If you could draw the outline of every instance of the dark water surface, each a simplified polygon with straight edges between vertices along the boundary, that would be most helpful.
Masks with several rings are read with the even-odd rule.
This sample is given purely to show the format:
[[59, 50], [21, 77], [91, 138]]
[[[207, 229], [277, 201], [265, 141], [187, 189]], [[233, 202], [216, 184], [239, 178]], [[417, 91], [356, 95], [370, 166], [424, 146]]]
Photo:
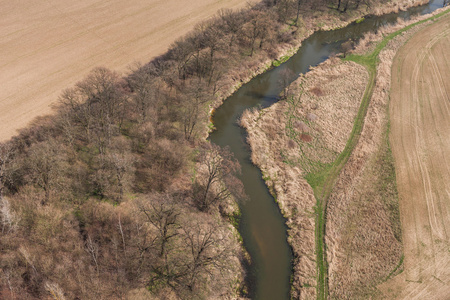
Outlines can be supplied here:
[[215, 112], [213, 120], [217, 130], [210, 134], [210, 140], [214, 143], [221, 146], [228, 146], [242, 166], [241, 180], [243, 181], [249, 200], [242, 202], [240, 206], [242, 217], [239, 230], [244, 240], [244, 244], [252, 259], [249, 269], [249, 276], [250, 294], [253, 299], [266, 299], [270, 300], [289, 299], [290, 285], [290, 279], [292, 272], [292, 252], [287, 240], [285, 220], [281, 214], [279, 208], [263, 182], [261, 171], [250, 162], [250, 150], [246, 142], [246, 131], [237, 125], [237, 120], [242, 114], [244, 110], [254, 107], [267, 107], [276, 102], [283, 87], [280, 78], [280, 72], [293, 74], [288, 82], [295, 80], [299, 75], [308, 71], [311, 66], [316, 66], [334, 54], [340, 51], [341, 44], [348, 39], [358, 39], [366, 32], [375, 31], [381, 26], [394, 23], [400, 18], [407, 19], [413, 15], [429, 13], [443, 6], [444, 0], [435, 0], [424, 6], [413, 8], [405, 12], [377, 17], [370, 17], [358, 24], [351, 24], [344, 28], [332, 31], [322, 32], [317, 32], [303, 42], [302, 46], [294, 56], [285, 63], [255, 78], [243, 86], [225, 101], [223, 105]]

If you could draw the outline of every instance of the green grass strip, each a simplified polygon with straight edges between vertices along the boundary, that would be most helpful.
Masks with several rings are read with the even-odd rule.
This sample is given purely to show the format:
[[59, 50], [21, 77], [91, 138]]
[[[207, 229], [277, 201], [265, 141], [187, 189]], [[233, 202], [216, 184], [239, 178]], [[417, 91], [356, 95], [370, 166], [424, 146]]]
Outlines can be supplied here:
[[316, 224], [315, 228], [316, 242], [317, 282], [317, 299], [327, 299], [328, 293], [328, 270], [326, 254], [325, 233], [327, 202], [338, 176], [345, 165], [358, 142], [364, 125], [365, 118], [374, 89], [379, 54], [389, 41], [404, 32], [417, 25], [436, 19], [450, 11], [447, 10], [427, 19], [414, 23], [386, 36], [376, 47], [371, 53], [364, 55], [348, 55], [345, 60], [353, 61], [366, 67], [369, 74], [368, 84], [365, 90], [354, 124], [352, 131], [344, 149], [333, 163], [326, 168], [314, 173], [307, 174], [306, 179], [313, 189], [316, 199]]

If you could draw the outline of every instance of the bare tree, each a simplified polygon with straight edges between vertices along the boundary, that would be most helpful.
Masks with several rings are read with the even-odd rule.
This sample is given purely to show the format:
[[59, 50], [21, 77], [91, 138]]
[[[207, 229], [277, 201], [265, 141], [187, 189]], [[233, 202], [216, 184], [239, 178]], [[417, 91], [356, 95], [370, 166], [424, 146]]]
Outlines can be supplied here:
[[[155, 266], [151, 275], [150, 284], [150, 288], [156, 288], [160, 286], [169, 286], [182, 298], [204, 298], [211, 294], [216, 293], [224, 286], [223, 281], [229, 280], [233, 275], [233, 264], [229, 262], [235, 254], [230, 233], [228, 228], [209, 219], [209, 216], [204, 216], [207, 218], [198, 219], [192, 217], [186, 220], [182, 223], [176, 246], [172, 251], [168, 251], [165, 255], [162, 266]], [[218, 290], [208, 291], [208, 283]]]
[[302, 2], [301, 0], [297, 0], [296, 3], [296, 14], [295, 25], [298, 26], [299, 17], [301, 4]]
[[277, 4], [277, 10], [278, 18], [280, 22], [285, 23], [286, 21], [289, 17], [291, 13], [291, 10], [293, 5], [292, 0], [279, 0]]
[[98, 263], [99, 255], [99, 247], [97, 243], [92, 239], [90, 235], [88, 235], [85, 244], [85, 250], [91, 257], [95, 265], [97, 273], [97, 277], [98, 276], [100, 271], [99, 268], [99, 261]]
[[2, 198], [4, 190], [5, 184], [6, 179], [7, 181], [7, 166], [10, 161], [12, 157], [12, 152], [13, 152], [11, 144], [7, 143], [0, 143], [0, 199]]
[[206, 105], [210, 97], [204, 85], [200, 79], [194, 79], [188, 83], [188, 88], [182, 92], [183, 94], [180, 93], [181, 105], [180, 109], [185, 139], [189, 141], [196, 136], [196, 131], [199, 126], [198, 125], [205, 119], [208, 107]]
[[29, 169], [28, 176], [31, 182], [43, 190], [45, 194], [44, 199], [42, 202], [45, 203], [49, 200], [52, 193], [56, 188], [61, 188], [65, 178], [64, 172], [67, 170], [64, 154], [64, 152], [56, 141], [52, 139], [51, 140], [32, 145], [28, 151], [28, 155], [26, 163], [26, 167]]
[[223, 48], [223, 41], [224, 33], [222, 29], [218, 26], [216, 21], [214, 20], [205, 24], [205, 28], [202, 30], [203, 42], [203, 46], [207, 49], [209, 49], [209, 57], [207, 61], [207, 65], [205, 66], [206, 74], [209, 78], [208, 85], [211, 84], [211, 80], [215, 66], [215, 55], [219, 50]]
[[265, 38], [267, 37], [270, 26], [271, 20], [269, 19], [267, 14], [261, 11], [256, 10], [252, 10], [247, 14], [250, 20], [244, 25], [242, 30], [243, 34], [243, 37], [247, 39], [247, 43], [249, 44], [250, 48], [250, 56], [253, 56], [255, 48], [255, 44], [258, 39], [260, 39], [260, 43], [259, 47], [261, 48]]
[[52, 296], [55, 300], [64, 300], [66, 299], [63, 291], [57, 283], [49, 282], [47, 281], [45, 284], [45, 288]]
[[123, 199], [124, 193], [132, 184], [132, 176], [134, 169], [133, 167], [134, 159], [130, 152], [122, 151], [113, 150], [108, 152], [106, 156], [105, 163], [107, 167], [114, 175], [111, 181], [112, 185], [116, 185], [118, 190], [118, 200], [120, 201]]
[[218, 204], [223, 202], [236, 192], [235, 196], [242, 196], [243, 194], [239, 180], [234, 176], [240, 172], [240, 166], [229, 151], [213, 144], [207, 143], [200, 149], [199, 157], [198, 155], [199, 165], [197, 175], [194, 184], [194, 201], [199, 209], [202, 211], [206, 211]]
[[11, 207], [9, 200], [5, 197], [0, 197], [0, 220], [2, 228], [1, 232], [3, 233], [13, 231], [18, 228], [17, 227], [18, 223], [20, 220], [18, 216], [14, 210]]
[[[59, 99], [58, 110], [62, 120], [61, 125], [68, 139], [73, 142], [75, 136], [81, 139], [85, 139], [89, 143], [91, 139], [91, 132], [94, 120], [94, 116], [91, 110], [91, 103], [86, 101], [85, 97], [84, 97], [77, 88], [65, 89]], [[81, 127], [80, 133], [76, 127]]]
[[280, 71], [279, 76], [278, 84], [282, 89], [282, 99], [286, 99], [290, 94], [291, 83], [295, 75], [294, 72], [287, 68], [284, 68], [284, 69]]
[[127, 79], [132, 91], [131, 99], [138, 117], [138, 123], [144, 123], [150, 120], [153, 124], [158, 122], [158, 111], [162, 97], [161, 90], [163, 85], [163, 81], [161, 77], [157, 76], [151, 72], [150, 67], [137, 64], [131, 74]]
[[191, 69], [191, 74], [197, 74], [200, 78], [201, 76], [201, 62], [200, 64], [202, 51], [205, 47], [204, 42], [204, 38], [202, 30], [204, 29], [204, 23], [199, 23], [195, 28], [193, 32], [188, 36], [187, 41], [190, 43], [192, 51], [193, 58], [195, 59], [194, 65]]
[[187, 78], [187, 69], [188, 65], [194, 56], [195, 52], [194, 51], [194, 46], [192, 42], [191, 44], [191, 39], [183, 37], [178, 40], [172, 45], [167, 54], [170, 59], [175, 62], [178, 73], [179, 79], [183, 79], [183, 80]]
[[83, 133], [78, 134], [78, 138], [83, 139], [87, 139], [87, 143], [94, 142], [99, 152], [104, 153], [110, 142], [112, 137], [117, 135], [123, 122], [124, 115], [124, 111], [127, 107], [125, 94], [121, 86], [121, 80], [118, 74], [105, 68], [96, 68], [82, 81], [77, 84], [75, 88], [65, 90], [60, 98], [58, 110], [64, 113], [72, 118], [73, 122], [68, 124], [66, 121], [65, 127], [71, 124], [83, 128]]
[[[343, 13], [347, 11], [350, 6], [350, 5], [352, 1], [350, 0], [338, 0], [337, 10]], [[354, 3], [355, 4], [354, 9], [356, 9], [359, 7], [361, 0], [355, 0]], [[369, 6], [370, 6], [369, 3], [370, 5], [369, 1], [365, 1], [366, 5]]]
[[99, 168], [97, 171], [100, 186], [102, 186], [102, 193], [108, 195], [117, 201], [121, 201], [123, 199], [124, 193], [130, 189], [133, 183], [135, 167], [134, 168], [135, 158], [131, 151], [130, 141], [122, 137], [117, 137], [112, 140], [109, 148], [105, 154], [100, 154], [98, 160], [99, 164]]
[[244, 21], [241, 17], [242, 13], [236, 13], [234, 12], [230, 9], [221, 9], [219, 12], [219, 17], [224, 25], [225, 31], [227, 33], [230, 35], [228, 47], [230, 52], [233, 46], [237, 36], [239, 33], [241, 29], [242, 25]]
[[218, 275], [226, 269], [230, 268], [229, 259], [235, 254], [230, 245], [230, 238], [228, 230], [214, 222], [203, 224], [197, 221], [194, 221], [183, 226], [183, 239], [187, 255], [185, 263], [185, 268], [182, 280], [190, 291], [194, 291], [200, 281], [206, 282], [206, 278], [211, 277], [219, 281]]
[[139, 212], [146, 216], [146, 221], [157, 229], [160, 245], [159, 256], [162, 257], [166, 254], [166, 247], [170, 240], [177, 236], [178, 232], [180, 211], [176, 207], [171, 197], [165, 193], [161, 195], [155, 195], [153, 198], [146, 201], [142, 201], [138, 206]]

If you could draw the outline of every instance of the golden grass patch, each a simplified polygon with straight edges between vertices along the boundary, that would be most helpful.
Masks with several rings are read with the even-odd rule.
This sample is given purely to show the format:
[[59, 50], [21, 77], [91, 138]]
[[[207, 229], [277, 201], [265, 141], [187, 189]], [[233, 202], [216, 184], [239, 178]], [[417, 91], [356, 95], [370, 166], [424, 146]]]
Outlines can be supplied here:
[[[294, 95], [263, 110], [245, 111], [240, 123], [248, 130], [249, 135], [248, 140], [252, 149], [252, 161], [262, 169], [267, 184], [276, 198], [284, 214], [288, 218], [289, 234], [289, 242], [293, 248], [295, 258], [294, 265], [294, 295], [298, 291], [303, 299], [309, 299], [316, 296], [316, 274], [314, 228], [314, 208], [316, 201], [312, 190], [304, 178], [307, 172], [335, 159], [337, 153], [343, 149], [350, 133], [368, 77], [366, 70], [361, 66], [351, 62], [344, 62], [334, 57], [315, 68], [305, 76], [293, 83]], [[320, 93], [315, 87], [320, 86]]]

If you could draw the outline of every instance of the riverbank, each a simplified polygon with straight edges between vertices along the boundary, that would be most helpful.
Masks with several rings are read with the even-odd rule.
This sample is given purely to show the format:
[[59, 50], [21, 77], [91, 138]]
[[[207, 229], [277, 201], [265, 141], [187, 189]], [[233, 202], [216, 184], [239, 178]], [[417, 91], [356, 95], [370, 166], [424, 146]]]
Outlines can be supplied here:
[[318, 66], [293, 83], [292, 96], [288, 96], [288, 100], [283, 100], [266, 109], [249, 111], [242, 116], [241, 125], [245, 127], [248, 133], [248, 140], [252, 150], [252, 161], [262, 169], [265, 179], [284, 215], [287, 219], [289, 242], [293, 249], [295, 259], [292, 295], [304, 299], [316, 298], [316, 281], [315, 210], [316, 201], [313, 191], [304, 177], [322, 165], [332, 163], [343, 149], [352, 129], [354, 119], [359, 107], [359, 101], [363, 95], [368, 76], [366, 69], [352, 62], [343, 62], [337, 58], [333, 58]]
[[[6, 169], [6, 190], [14, 211], [24, 214], [17, 219], [27, 221], [8, 229], [10, 253], [21, 253], [23, 257], [12, 255], [8, 263], [7, 278], [15, 278], [14, 284], [3, 288], [8, 293], [25, 293], [30, 290], [35, 298], [41, 298], [53, 291], [51, 287], [57, 285], [71, 297], [97, 290], [96, 297], [119, 298], [134, 288], [146, 287], [160, 297], [203, 298], [236, 296], [234, 277], [223, 278], [224, 273], [233, 276], [239, 272], [234, 270], [228, 255], [234, 255], [235, 243], [226, 225], [216, 218], [220, 205], [208, 208], [208, 204], [198, 202], [220, 199], [223, 194], [221, 186], [211, 189], [199, 176], [195, 162], [217, 164], [201, 155], [215, 152], [212, 145], [201, 140], [202, 120], [208, 114], [203, 109], [220, 88], [224, 88], [223, 76], [233, 70], [230, 65], [241, 65], [242, 60], [258, 65], [262, 57], [276, 57], [271, 47], [291, 34], [283, 31], [289, 24], [267, 31], [271, 35], [257, 35], [256, 41], [249, 38], [236, 42], [235, 35], [229, 31], [220, 32], [229, 39], [230, 44], [219, 44], [223, 39], [214, 36], [221, 23], [202, 24], [205, 31], [198, 30], [179, 42], [167, 54], [140, 68], [125, 78], [104, 68], [97, 68], [82, 82], [62, 95], [57, 117], [42, 118], [3, 148], [1, 155], [13, 156], [12, 162], [2, 160], [2, 172]], [[277, 212], [280, 230], [276, 241], [258, 240], [263, 244], [282, 245], [286, 251], [282, 252], [284, 277], [279, 282], [284, 289], [269, 299], [278, 299], [282, 295], [289, 296], [290, 250], [286, 242], [283, 220], [260, 180], [261, 186], [257, 189], [266, 195], [272, 212]], [[243, 12], [239, 15], [243, 33], [252, 33], [261, 20], [274, 15], [275, 8], [260, 6], [255, 10]], [[160, 207], [168, 219], [189, 215], [184, 219], [171, 221], [173, 233], [166, 237], [167, 230], [157, 230], [158, 225], [153, 216], [157, 215], [160, 201], [168, 205], [173, 200], [175, 209]], [[58, 241], [67, 231], [73, 234], [68, 249], [60, 249]], [[81, 267], [77, 270], [77, 258], [60, 261], [52, 259], [74, 255], [69, 249], [79, 249]], [[194, 240], [210, 236], [208, 251], [203, 247], [197, 248]], [[146, 202], [127, 212], [119, 209], [134, 203], [137, 197]], [[10, 218], [9, 201], [2, 203], [2, 219]], [[34, 235], [38, 232], [40, 247], [32, 240], [20, 238]], [[273, 280], [261, 285], [273, 293]], [[86, 282], [77, 281], [73, 274], [82, 274], [77, 278], [89, 278]], [[220, 21], [233, 19], [233, 15], [225, 14]], [[239, 56], [239, 60], [230, 63], [227, 59]], [[251, 177], [258, 180], [260, 174], [255, 171]], [[160, 247], [146, 244], [151, 240], [155, 241]], [[27, 262], [26, 266], [18, 264], [24, 257]], [[40, 257], [50, 261], [44, 265], [37, 265], [43, 261]], [[227, 191], [236, 192], [236, 184]], [[144, 260], [140, 249], [148, 254]], [[53, 249], [48, 243], [51, 234]], [[266, 274], [275, 274], [271, 268]], [[27, 249], [34, 249], [31, 256]], [[178, 255], [190, 252], [194, 255]], [[29, 215], [28, 206], [33, 208]], [[187, 214], [185, 209], [194, 211]], [[130, 237], [143, 237], [137, 240]]]
[[210, 117], [210, 121], [204, 128], [204, 136], [213, 129], [212, 118], [214, 111], [222, 105], [224, 101], [238, 90], [242, 86], [257, 76], [286, 61], [296, 53], [301, 46], [303, 41], [312, 35], [315, 31], [330, 31], [338, 28], [342, 28], [368, 15], [377, 15], [393, 13], [413, 7], [419, 6], [428, 3], [430, 0], [397, 0], [388, 3], [370, 7], [362, 5], [356, 10], [350, 10], [345, 13], [341, 13], [333, 8], [319, 8], [316, 12], [310, 7], [302, 8], [301, 15], [298, 27], [290, 26], [284, 29], [293, 36], [293, 40], [288, 43], [277, 45], [277, 47], [271, 50], [270, 56], [267, 52], [257, 52], [253, 56], [242, 59], [230, 70], [221, 78], [221, 83], [214, 100], [210, 105], [209, 111]]
[[[401, 245], [399, 249], [399, 223], [395, 221], [396, 205], [396, 192], [391, 178], [384, 176], [393, 173], [392, 161], [386, 137], [385, 104], [373, 100], [369, 107], [369, 111], [360, 140], [343, 171], [337, 180], [341, 189], [334, 188], [329, 200], [331, 209], [328, 213], [327, 228], [332, 228], [332, 232], [327, 232], [327, 250], [330, 267], [330, 292], [334, 297], [365, 296], [375, 293], [374, 286], [379, 282], [399, 271], [398, 265], [401, 257]], [[262, 129], [262, 120], [271, 114], [278, 116], [289, 110], [290, 105], [285, 102], [280, 102], [272, 107], [259, 112], [253, 112], [244, 117], [244, 122], [250, 123], [249, 141], [254, 151], [251, 157], [262, 156], [266, 165], [288, 164], [284, 168], [298, 167], [298, 162], [305, 159], [300, 158], [287, 160], [285, 155], [280, 155], [280, 144], [287, 148], [286, 143], [270, 144], [268, 151], [266, 146], [257, 148], [262, 136], [270, 136], [283, 135], [290, 122], [281, 123], [281, 126], [272, 126], [273, 120]], [[268, 174], [272, 171], [262, 164], [260, 166], [269, 181], [267, 185], [277, 192], [277, 186], [284, 182], [290, 182], [292, 176]], [[383, 77], [384, 67], [380, 66], [374, 95], [386, 94]], [[315, 203], [311, 198], [312, 190], [306, 185], [302, 186], [303, 202], [309, 203], [309, 208]], [[363, 200], [375, 192], [377, 196], [369, 209], [364, 209]], [[281, 205], [282, 211], [291, 223], [291, 208], [286, 209]], [[378, 259], [367, 258], [373, 245]], [[390, 237], [391, 244], [378, 240], [385, 235]], [[310, 285], [307, 281], [306, 284], [297, 284], [295, 288], [301, 290]], [[362, 44], [371, 47], [377, 44], [364, 39]], [[370, 222], [358, 216], [376, 216]], [[376, 193], [380, 183], [384, 188], [382, 195]], [[391, 51], [390, 46], [379, 55], [385, 60], [385, 51]], [[375, 230], [367, 231], [365, 226], [372, 224]], [[283, 193], [276, 193], [277, 199], [282, 204], [280, 197]], [[297, 135], [309, 141], [303, 132]], [[296, 181], [304, 171], [296, 172]], [[370, 239], [367, 235], [368, 231], [376, 235]], [[298, 237], [291, 234], [290, 228], [290, 241]], [[312, 214], [311, 210], [303, 210], [304, 214]], [[370, 265], [374, 260], [383, 264]], [[357, 244], [363, 241], [367, 238], [367, 244]], [[296, 261], [296, 274], [300, 274]], [[339, 209], [333, 208], [334, 204], [342, 207]], [[302, 128], [305, 124], [299, 124], [297, 128]], [[334, 275], [337, 268], [339, 276]], [[358, 195], [365, 195], [362, 200]], [[353, 249], [362, 249], [360, 254], [357, 250]], [[399, 29], [392, 28], [391, 32]], [[400, 36], [406, 38], [405, 33]], [[302, 187], [301, 183], [296, 186]]]

